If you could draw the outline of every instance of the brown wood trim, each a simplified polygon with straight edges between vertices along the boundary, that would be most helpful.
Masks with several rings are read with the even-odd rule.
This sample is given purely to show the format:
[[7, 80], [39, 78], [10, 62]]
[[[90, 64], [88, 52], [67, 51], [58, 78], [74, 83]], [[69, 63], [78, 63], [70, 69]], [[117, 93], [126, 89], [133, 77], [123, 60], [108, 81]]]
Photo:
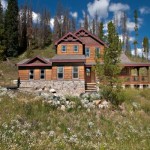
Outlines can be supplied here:
[[85, 62], [85, 60], [81, 59], [64, 59], [66, 60], [58, 59], [53, 59], [52, 62], [80, 62], [78, 63], [83, 62]]

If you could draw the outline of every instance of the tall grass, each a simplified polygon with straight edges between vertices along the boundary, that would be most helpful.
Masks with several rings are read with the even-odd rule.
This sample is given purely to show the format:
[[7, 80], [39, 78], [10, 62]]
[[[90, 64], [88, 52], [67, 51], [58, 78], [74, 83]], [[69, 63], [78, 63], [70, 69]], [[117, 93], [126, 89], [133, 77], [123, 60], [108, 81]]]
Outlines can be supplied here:
[[[117, 109], [116, 110], [104, 109], [105, 110], [94, 109], [90, 112], [84, 109], [79, 110], [81, 111], [76, 111], [77, 108], [73, 108], [76, 110], [70, 111], [65, 111], [65, 112], [53, 107], [39, 99], [36, 98], [32, 95], [28, 95], [20, 93], [15, 97], [11, 98], [7, 95], [0, 98], [0, 149], [14, 149], [21, 150], [25, 149], [40, 150], [42, 149], [47, 150], [58, 150], [62, 149], [75, 150], [79, 149], [88, 150], [102, 150], [113, 149], [117, 150], [124, 149], [149, 149], [150, 145], [150, 117], [149, 113], [145, 111], [144, 104], [147, 104], [147, 107], [150, 107], [150, 103], [148, 99], [143, 96], [143, 91], [145, 94], [145, 91], [132, 90], [126, 90], [125, 93], [129, 100], [124, 102], [124, 112]], [[139, 108], [135, 109], [133, 103], [139, 104]], [[75, 101], [76, 103], [76, 98], [70, 99], [70, 101]]]

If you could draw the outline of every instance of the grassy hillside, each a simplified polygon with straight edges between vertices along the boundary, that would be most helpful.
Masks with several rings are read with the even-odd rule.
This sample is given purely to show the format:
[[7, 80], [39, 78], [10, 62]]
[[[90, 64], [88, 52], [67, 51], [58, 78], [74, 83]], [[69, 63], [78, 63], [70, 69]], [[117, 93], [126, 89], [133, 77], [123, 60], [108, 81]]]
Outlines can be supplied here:
[[97, 108], [90, 111], [82, 108], [82, 106], [71, 110], [61, 111], [33, 95], [18, 93], [17, 94], [13, 93], [8, 95], [3, 95], [0, 93], [0, 147], [1, 150], [15, 150], [13, 149], [21, 150], [25, 150], [29, 149], [34, 150], [80, 150], [118, 150], [149, 150], [150, 146], [150, 95], [149, 97], [150, 90], [139, 91], [137, 90], [126, 90], [126, 97], [127, 99], [120, 109], [114, 109], [113, 105], [111, 108], [103, 109], [99, 109]]
[[55, 48], [54, 50], [51, 44], [50, 46], [45, 48], [46, 49], [38, 49], [32, 50], [28, 52], [23, 53], [23, 54], [16, 58], [9, 58], [7, 59], [9, 60], [0, 62], [0, 86], [9, 84], [10, 86], [12, 80], [16, 80], [18, 78], [17, 69], [16, 65], [15, 64], [24, 59], [28, 58], [32, 58], [36, 56], [44, 57], [46, 58], [50, 58], [54, 56], [55, 54]]

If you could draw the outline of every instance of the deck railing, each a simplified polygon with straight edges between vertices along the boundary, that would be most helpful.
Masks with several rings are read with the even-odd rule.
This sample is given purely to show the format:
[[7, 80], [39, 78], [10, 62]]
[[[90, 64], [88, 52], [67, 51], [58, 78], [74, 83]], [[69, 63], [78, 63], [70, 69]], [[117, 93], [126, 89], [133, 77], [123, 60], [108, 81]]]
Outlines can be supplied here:
[[133, 83], [139, 84], [150, 83], [149, 79], [148, 81], [148, 76], [120, 76], [120, 77], [123, 81], [123, 82], [132, 84]]

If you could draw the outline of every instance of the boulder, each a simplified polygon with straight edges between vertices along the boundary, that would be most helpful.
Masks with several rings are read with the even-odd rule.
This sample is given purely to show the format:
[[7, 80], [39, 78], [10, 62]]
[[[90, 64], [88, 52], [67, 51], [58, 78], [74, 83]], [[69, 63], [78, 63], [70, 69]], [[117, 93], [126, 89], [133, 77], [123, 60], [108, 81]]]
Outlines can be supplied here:
[[54, 89], [50, 89], [49, 92], [54, 93], [56, 93], [56, 90]]
[[61, 105], [60, 110], [65, 111], [66, 109], [65, 105]]
[[109, 107], [109, 102], [105, 101], [104, 101], [102, 103], [97, 106], [100, 108], [105, 109]]
[[48, 99], [50, 95], [47, 93], [42, 92], [41, 95], [43, 98]]
[[90, 98], [91, 100], [95, 100], [100, 99], [100, 93], [96, 92], [94, 92], [90, 94]]
[[93, 103], [94, 105], [98, 106], [101, 102], [101, 100], [94, 100]]

